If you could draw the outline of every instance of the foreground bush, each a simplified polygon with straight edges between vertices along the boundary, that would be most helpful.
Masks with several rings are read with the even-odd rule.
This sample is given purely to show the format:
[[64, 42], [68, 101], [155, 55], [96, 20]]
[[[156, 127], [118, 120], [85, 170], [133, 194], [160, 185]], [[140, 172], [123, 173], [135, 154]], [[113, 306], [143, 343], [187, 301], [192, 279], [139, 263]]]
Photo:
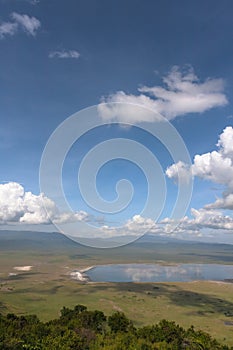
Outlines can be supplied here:
[[0, 350], [66, 350], [70, 349], [79, 350], [96, 350], [100, 349], [107, 350], [198, 350], [233, 350], [233, 348], [220, 344], [208, 334], [201, 331], [196, 331], [193, 326], [186, 330], [173, 322], [163, 320], [155, 325], [139, 328], [135, 328], [132, 322], [121, 312], [117, 312], [107, 318], [102, 311], [88, 311], [86, 307], [82, 305], [78, 305], [73, 309], [63, 307], [59, 318], [45, 323], [41, 322], [35, 315], [23, 316], [18, 316], [11, 314], [4, 316], [0, 314]]

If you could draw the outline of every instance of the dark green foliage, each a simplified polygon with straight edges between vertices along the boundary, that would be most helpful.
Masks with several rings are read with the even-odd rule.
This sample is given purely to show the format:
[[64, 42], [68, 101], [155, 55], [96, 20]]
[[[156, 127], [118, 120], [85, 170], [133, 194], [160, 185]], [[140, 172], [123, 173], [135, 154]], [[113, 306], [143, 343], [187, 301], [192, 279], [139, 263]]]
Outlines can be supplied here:
[[137, 329], [134, 327], [132, 322], [121, 312], [116, 312], [107, 319], [103, 312], [97, 310], [89, 311], [84, 305], [78, 305], [73, 309], [62, 307], [60, 318], [43, 324], [35, 315], [19, 316], [12, 314], [4, 316], [0, 314], [0, 350], [90, 350], [187, 350], [233, 350], [233, 348], [220, 344], [208, 334], [201, 331], [197, 331], [192, 327], [186, 330], [173, 322], [165, 320], [160, 321], [158, 324]]
[[81, 305], [77, 305], [73, 310], [66, 307], [63, 307], [60, 312], [60, 321], [64, 323], [65, 324], [71, 320], [77, 319], [79, 317], [77, 316], [88, 309], [85, 306]]
[[128, 319], [127, 318], [124, 313], [118, 311], [112, 315], [108, 318], [108, 324], [112, 332], [116, 333], [117, 332], [128, 332], [131, 326], [132, 326], [132, 322]]

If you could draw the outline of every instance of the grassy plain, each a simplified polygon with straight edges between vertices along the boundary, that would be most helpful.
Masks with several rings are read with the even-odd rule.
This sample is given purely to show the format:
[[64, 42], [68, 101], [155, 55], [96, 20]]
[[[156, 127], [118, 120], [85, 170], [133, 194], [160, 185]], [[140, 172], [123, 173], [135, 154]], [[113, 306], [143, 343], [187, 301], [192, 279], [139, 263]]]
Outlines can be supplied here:
[[[233, 346], [233, 284], [206, 282], [178, 283], [93, 283], [83, 284], [70, 279], [70, 272], [75, 269], [82, 269], [88, 266], [113, 263], [210, 263], [233, 264], [233, 246], [227, 245], [203, 244], [196, 242], [189, 243], [166, 240], [148, 241], [144, 238], [130, 245], [115, 249], [98, 249], [86, 248], [71, 241], [64, 236], [56, 233], [6, 232], [0, 231], [0, 312], [4, 313], [13, 312], [20, 314], [36, 314], [43, 320], [47, 320], [57, 317], [62, 306], [72, 307], [78, 304], [85, 304], [91, 309], [103, 310], [106, 314], [110, 314], [114, 311], [121, 310], [139, 326], [154, 323], [163, 318], [173, 320], [186, 327], [192, 324], [197, 328], [205, 330], [221, 341]], [[34, 266], [30, 271], [16, 271], [15, 266]]]
[[[233, 346], [233, 283], [201, 282], [179, 283], [93, 283], [83, 284], [70, 279], [70, 272], [75, 269], [81, 269], [88, 266], [110, 263], [157, 262], [162, 260], [168, 262], [215, 262], [226, 263], [226, 259], [232, 264], [230, 252], [217, 251], [204, 255], [201, 260], [198, 252], [191, 254], [186, 252], [170, 251], [154, 253], [148, 248], [131, 250], [126, 248], [119, 250], [93, 250], [89, 249], [56, 251], [38, 250], [2, 250], [0, 256], [0, 312], [4, 313], [13, 312], [20, 314], [36, 314], [43, 320], [48, 320], [57, 317], [62, 306], [72, 307], [78, 304], [85, 304], [88, 308], [102, 310], [108, 315], [117, 310], [121, 310], [139, 326], [155, 323], [163, 318], [175, 321], [186, 328], [192, 324], [198, 329], [205, 330], [222, 342]], [[15, 271], [14, 266], [33, 265], [32, 271]], [[16, 275], [8, 275], [16, 272]]]

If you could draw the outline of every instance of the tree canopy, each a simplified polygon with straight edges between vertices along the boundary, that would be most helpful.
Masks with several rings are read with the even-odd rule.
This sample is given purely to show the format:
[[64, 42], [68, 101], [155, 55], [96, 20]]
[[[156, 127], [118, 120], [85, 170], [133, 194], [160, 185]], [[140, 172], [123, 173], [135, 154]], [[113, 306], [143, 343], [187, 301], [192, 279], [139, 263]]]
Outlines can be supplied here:
[[83, 305], [76, 305], [73, 310], [64, 306], [61, 310], [59, 318], [46, 322], [41, 322], [36, 315], [31, 315], [19, 316], [12, 314], [4, 315], [0, 314], [0, 350], [66, 350], [70, 349], [77, 350], [96, 350], [100, 349], [109, 350], [203, 350], [233, 350], [233, 347], [229, 347], [221, 344], [207, 333], [199, 330], [195, 330], [193, 326], [187, 329], [182, 328], [174, 322], [163, 320], [156, 324], [139, 328], [135, 328], [132, 321], [128, 319], [124, 313], [118, 311], [107, 317], [103, 312], [98, 310], [90, 311]]

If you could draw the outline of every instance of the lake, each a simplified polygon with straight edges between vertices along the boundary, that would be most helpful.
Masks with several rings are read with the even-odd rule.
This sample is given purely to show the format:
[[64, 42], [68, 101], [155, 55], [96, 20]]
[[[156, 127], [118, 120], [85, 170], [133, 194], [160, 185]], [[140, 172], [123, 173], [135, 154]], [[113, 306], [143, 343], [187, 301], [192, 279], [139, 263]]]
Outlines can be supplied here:
[[150, 264], [117, 264], [113, 265], [102, 265], [91, 268], [85, 274], [89, 277], [91, 281], [100, 282], [185, 282], [197, 280], [210, 280], [221, 281], [225, 279], [233, 279], [233, 265], [209, 264], [180, 264], [172, 265]]

